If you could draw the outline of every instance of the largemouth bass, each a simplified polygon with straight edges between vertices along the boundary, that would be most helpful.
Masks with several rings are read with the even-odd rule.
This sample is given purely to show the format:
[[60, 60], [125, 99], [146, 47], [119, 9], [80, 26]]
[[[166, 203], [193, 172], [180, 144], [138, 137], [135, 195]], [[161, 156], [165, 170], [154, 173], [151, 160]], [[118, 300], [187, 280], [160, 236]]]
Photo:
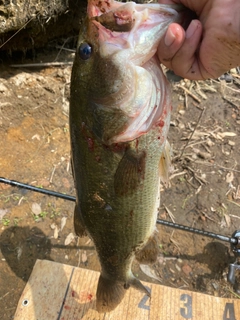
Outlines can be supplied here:
[[74, 215], [75, 232], [80, 236], [88, 234], [93, 241], [101, 263], [101, 273], [98, 284], [96, 305], [99, 312], [107, 312], [112, 310], [121, 302], [127, 289], [131, 286], [145, 293], [150, 294], [139, 280], [135, 278], [131, 270], [134, 257], [143, 263], [151, 263], [155, 261], [158, 251], [155, 236], [156, 221], [160, 202], [160, 176], [159, 165], [166, 141], [170, 119], [171, 105], [169, 88], [155, 53], [159, 42], [169, 24], [180, 19], [179, 13], [171, 6], [156, 4], [138, 4], [131, 2], [124, 4], [109, 0], [89, 0], [87, 17], [79, 36], [76, 55], [72, 71], [70, 111], [70, 127], [73, 171], [77, 193], [77, 202]]

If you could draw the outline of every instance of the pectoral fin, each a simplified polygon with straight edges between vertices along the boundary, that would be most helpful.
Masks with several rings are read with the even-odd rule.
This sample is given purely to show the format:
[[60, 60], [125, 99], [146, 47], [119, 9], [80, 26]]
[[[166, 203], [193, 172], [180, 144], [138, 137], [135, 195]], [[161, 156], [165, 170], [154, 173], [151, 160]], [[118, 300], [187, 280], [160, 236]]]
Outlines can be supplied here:
[[140, 152], [139, 154], [129, 149], [125, 153], [119, 164], [114, 177], [114, 188], [116, 195], [130, 195], [140, 186], [144, 179], [145, 171], [145, 160], [146, 156], [145, 152]]
[[166, 141], [161, 157], [159, 163], [159, 173], [161, 181], [166, 185], [168, 185], [169, 179], [169, 173], [171, 166], [171, 147], [168, 141]]

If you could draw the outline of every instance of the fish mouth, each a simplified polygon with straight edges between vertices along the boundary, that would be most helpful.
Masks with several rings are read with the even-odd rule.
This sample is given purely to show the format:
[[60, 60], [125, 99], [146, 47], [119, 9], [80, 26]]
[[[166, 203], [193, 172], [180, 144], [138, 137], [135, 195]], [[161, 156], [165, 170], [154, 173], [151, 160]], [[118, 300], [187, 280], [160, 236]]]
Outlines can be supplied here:
[[[160, 64], [156, 53], [158, 44], [166, 29], [171, 22], [177, 22], [180, 16], [175, 7], [167, 5], [153, 4], [137, 4], [134, 2], [123, 3], [111, 0], [88, 0], [88, 37], [97, 55], [98, 63], [97, 65], [102, 67], [104, 71], [104, 81], [100, 81], [100, 85], [104, 85], [104, 96], [95, 94], [91, 100], [98, 110], [116, 109], [121, 111], [126, 122], [109, 135], [105, 136], [104, 129], [101, 137], [107, 145], [132, 141], [145, 134], [155, 126], [159, 131], [158, 120], [164, 118], [163, 123], [167, 122], [163, 116], [163, 110], [168, 110], [169, 102], [169, 92], [166, 86], [165, 79], [160, 69]], [[113, 76], [117, 78], [112, 82]], [[130, 82], [134, 85], [130, 88]]]

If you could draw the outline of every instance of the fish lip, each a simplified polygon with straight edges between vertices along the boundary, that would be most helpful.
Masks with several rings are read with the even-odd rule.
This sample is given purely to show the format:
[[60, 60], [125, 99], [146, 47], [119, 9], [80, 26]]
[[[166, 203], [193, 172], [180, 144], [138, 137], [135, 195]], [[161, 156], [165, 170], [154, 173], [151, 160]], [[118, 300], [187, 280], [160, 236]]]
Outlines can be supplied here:
[[111, 0], [89, 0], [88, 5], [88, 15], [91, 21], [95, 21], [99, 23], [104, 27], [109, 30], [119, 32], [127, 32], [131, 30], [134, 24], [134, 15], [136, 3], [132, 2], [127, 3], [123, 3]]
[[102, 15], [93, 17], [92, 19], [98, 22], [107, 29], [117, 32], [126, 32], [131, 31], [132, 28], [134, 24], [135, 19], [134, 18], [134, 12], [130, 12], [126, 10], [122, 12], [114, 11], [115, 10], [104, 13]]
[[[88, 17], [91, 18], [102, 15], [104, 13], [111, 11], [113, 8], [113, 4], [115, 3], [111, 0], [88, 0], [88, 4], [87, 11]], [[115, 4], [115, 7], [120, 6], [124, 3], [122, 3], [118, 2], [118, 5]]]
[[147, 19], [148, 13], [148, 9], [151, 11], [158, 11], [160, 15], [168, 16], [172, 16], [176, 15], [177, 11], [172, 7], [168, 5], [156, 4], [137, 4], [134, 2], [129, 2], [125, 3], [119, 2], [112, 0], [89, 0], [88, 5], [88, 14], [89, 18], [94, 24], [99, 25], [112, 32], [129, 32], [134, 28], [136, 20], [136, 16], [135, 15], [141, 12], [146, 12], [143, 15], [143, 19]]
[[144, 3], [140, 4], [133, 1], [134, 2], [126, 2], [126, 3], [114, 1], [115, 0], [88, 0], [88, 4], [87, 11], [88, 17], [94, 19], [112, 11], [113, 11], [117, 12], [120, 7], [125, 7], [129, 10], [132, 6], [132, 9], [136, 9], [136, 11], [140, 10], [140, 11], [144, 8], [149, 8], [151, 9], [158, 8], [159, 11], [159, 4], [161, 7], [161, 14], [168, 15], [173, 15], [173, 11], [176, 13], [182, 11], [184, 7], [180, 4], [168, 5], [156, 3]]

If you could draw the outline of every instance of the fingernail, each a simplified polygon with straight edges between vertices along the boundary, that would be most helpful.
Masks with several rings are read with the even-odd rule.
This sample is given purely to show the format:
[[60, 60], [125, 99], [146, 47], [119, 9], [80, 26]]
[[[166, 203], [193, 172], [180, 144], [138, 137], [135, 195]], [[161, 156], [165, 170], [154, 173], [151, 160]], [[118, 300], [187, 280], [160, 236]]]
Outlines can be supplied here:
[[198, 26], [198, 21], [196, 20], [192, 20], [187, 30], [186, 29], [186, 33], [185, 37], [187, 38], [191, 38], [192, 36], [195, 32]]
[[172, 32], [170, 28], [168, 28], [168, 29], [165, 36], [164, 41], [165, 45], [168, 47], [172, 45], [175, 40], [175, 36]]

